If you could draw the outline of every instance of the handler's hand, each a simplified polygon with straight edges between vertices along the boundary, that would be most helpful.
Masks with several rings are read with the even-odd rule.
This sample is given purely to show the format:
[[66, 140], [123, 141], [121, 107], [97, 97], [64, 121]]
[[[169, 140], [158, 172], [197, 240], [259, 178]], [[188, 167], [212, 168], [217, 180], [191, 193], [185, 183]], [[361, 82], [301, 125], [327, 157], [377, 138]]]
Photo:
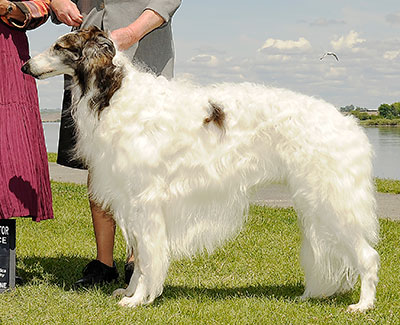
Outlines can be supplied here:
[[69, 26], [79, 27], [82, 23], [83, 17], [80, 12], [75, 3], [69, 0], [52, 0], [50, 6], [53, 11], [57, 17], [59, 21]]

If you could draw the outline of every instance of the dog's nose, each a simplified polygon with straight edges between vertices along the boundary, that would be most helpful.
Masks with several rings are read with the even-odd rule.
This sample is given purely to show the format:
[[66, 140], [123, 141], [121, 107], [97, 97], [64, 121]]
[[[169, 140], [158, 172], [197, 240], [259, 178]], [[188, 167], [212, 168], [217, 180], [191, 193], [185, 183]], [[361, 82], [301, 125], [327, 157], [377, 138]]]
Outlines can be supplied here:
[[26, 74], [30, 74], [30, 68], [29, 61], [27, 62], [21, 67], [21, 71]]

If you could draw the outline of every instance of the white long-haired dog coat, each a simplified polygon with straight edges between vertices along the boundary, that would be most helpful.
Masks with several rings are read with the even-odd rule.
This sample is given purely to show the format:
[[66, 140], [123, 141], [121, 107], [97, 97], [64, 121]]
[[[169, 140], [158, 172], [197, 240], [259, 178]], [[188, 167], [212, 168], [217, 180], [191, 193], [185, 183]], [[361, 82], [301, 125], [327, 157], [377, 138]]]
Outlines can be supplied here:
[[64, 73], [73, 76], [73, 114], [78, 130], [76, 154], [86, 162], [91, 178], [89, 195], [104, 208], [111, 211], [127, 242], [128, 252], [135, 255], [135, 270], [128, 287], [116, 291], [124, 296], [120, 305], [135, 306], [152, 302], [162, 291], [171, 258], [192, 255], [202, 249], [212, 250], [240, 229], [247, 216], [249, 194], [254, 188], [273, 182], [285, 182], [292, 193], [302, 233], [301, 261], [305, 274], [305, 291], [303, 297], [325, 297], [351, 289], [360, 275], [361, 281], [361, 297], [359, 303], [349, 306], [351, 310], [365, 310], [374, 306], [379, 258], [372, 246], [378, 241], [378, 229], [371, 173], [371, 147], [364, 133], [352, 118], [342, 116], [333, 106], [323, 101], [285, 90], [247, 83], [237, 84], [220, 84], [207, 87], [198, 87], [183, 82], [167, 80], [136, 69], [115, 47], [106, 34], [94, 28], [63, 35], [50, 49], [28, 61], [22, 70], [38, 78], [45, 78]]

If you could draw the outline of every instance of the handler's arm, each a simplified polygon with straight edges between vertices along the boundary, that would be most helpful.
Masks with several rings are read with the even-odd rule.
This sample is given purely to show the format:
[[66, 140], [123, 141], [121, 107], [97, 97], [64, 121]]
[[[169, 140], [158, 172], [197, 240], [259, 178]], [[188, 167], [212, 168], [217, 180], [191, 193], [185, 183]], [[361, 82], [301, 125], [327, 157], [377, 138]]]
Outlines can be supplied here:
[[157, 13], [151, 10], [145, 10], [139, 18], [131, 24], [126, 27], [122, 28], [112, 31], [110, 35], [114, 42], [116, 43], [119, 50], [125, 50], [137, 42], [148, 33], [160, 26], [164, 23], [164, 19]]
[[20, 1], [16, 1], [0, 0], [0, 16], [1, 20], [7, 24], [16, 28], [23, 29], [32, 29], [37, 27], [43, 24], [47, 19], [49, 15], [49, 8], [50, 0], [40, 0]]
[[110, 35], [120, 50], [125, 50], [137, 42], [147, 34], [160, 26], [165, 22], [168, 22], [181, 4], [181, 0], [151, 0], [148, 5], [139, 18], [129, 25], [123, 28], [112, 31]]

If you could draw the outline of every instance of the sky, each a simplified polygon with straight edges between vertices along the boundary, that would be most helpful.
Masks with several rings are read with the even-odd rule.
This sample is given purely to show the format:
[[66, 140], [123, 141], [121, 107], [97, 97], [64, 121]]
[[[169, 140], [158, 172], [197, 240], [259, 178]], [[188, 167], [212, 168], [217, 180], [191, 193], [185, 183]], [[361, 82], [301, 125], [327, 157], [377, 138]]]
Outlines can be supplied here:
[[[255, 0], [244, 1], [230, 0], [184, 0], [173, 18], [173, 28], [176, 53], [175, 72], [176, 78], [185, 78], [200, 84], [227, 82], [253, 82], [275, 87], [286, 88], [325, 100], [339, 107], [349, 105], [376, 109], [383, 103], [391, 104], [400, 100], [400, 0], [341, 0], [329, 1], [323, 0], [281, 1]], [[32, 57], [52, 44], [57, 37], [69, 31], [67, 26], [57, 26], [49, 22], [37, 29], [28, 32]], [[56, 109], [61, 107], [62, 95], [62, 77], [38, 81], [40, 109]], [[331, 56], [321, 58], [327, 51], [336, 53], [340, 61]]]

